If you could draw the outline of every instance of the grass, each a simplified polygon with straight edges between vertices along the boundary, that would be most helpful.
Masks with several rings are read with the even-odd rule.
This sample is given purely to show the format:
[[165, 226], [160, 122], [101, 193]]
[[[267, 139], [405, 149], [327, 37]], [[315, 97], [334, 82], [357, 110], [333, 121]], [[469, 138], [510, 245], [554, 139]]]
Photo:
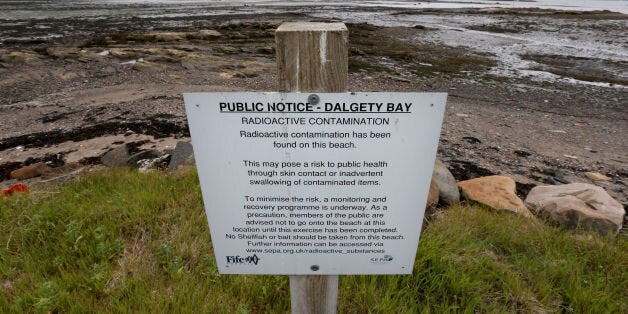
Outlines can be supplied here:
[[[161, 173], [141, 174], [131, 170], [116, 170], [97, 173], [62, 186], [37, 189], [30, 195], [0, 198], [0, 313], [40, 312], [142, 312], [283, 313], [289, 311], [289, 290], [287, 276], [255, 276], [221, 275], [217, 272], [196, 173], [188, 170], [168, 177]], [[625, 237], [609, 238], [582, 231], [566, 231], [512, 215], [496, 213], [477, 207], [453, 206], [428, 225], [422, 235], [412, 276], [342, 276], [340, 282], [339, 313], [524, 312], [624, 313], [628, 311], [626, 265], [627, 242]]]

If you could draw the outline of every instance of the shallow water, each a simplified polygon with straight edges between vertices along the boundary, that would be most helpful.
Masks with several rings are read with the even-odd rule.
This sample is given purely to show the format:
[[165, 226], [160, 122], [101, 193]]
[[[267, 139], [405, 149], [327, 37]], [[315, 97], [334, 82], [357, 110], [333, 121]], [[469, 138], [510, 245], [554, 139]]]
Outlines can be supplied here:
[[0, 20], [40, 19], [53, 18], [60, 19], [73, 17], [78, 18], [103, 18], [109, 16], [120, 16], [140, 14], [158, 16], [161, 10], [190, 11], [197, 9], [217, 9], [221, 7], [253, 7], [259, 8], [279, 6], [286, 7], [345, 7], [364, 8], [373, 7], [415, 9], [440, 8], [467, 8], [498, 7], [513, 8], [532, 7], [583, 11], [590, 10], [607, 10], [628, 14], [628, 0], [548, 0], [526, 1], [465, 0], [433, 1], [426, 2], [418, 1], [359, 1], [355, 0], [337, 1], [322, 0], [300, 1], [284, 1], [268, 0], [262, 1], [240, 0], [223, 1], [211, 0], [108, 0], [94, 1], [84, 0], [62, 1], [49, 0], [29, 1], [0, 0]]

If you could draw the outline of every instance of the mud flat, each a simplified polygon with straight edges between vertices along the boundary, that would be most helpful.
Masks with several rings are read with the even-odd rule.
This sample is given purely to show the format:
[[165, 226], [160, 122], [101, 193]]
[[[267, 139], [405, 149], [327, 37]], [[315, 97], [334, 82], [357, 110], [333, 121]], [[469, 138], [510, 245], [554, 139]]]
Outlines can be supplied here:
[[516, 179], [521, 194], [538, 184], [556, 184], [566, 182], [589, 182], [583, 172], [601, 172], [611, 180], [597, 183], [626, 206], [628, 106], [628, 40], [622, 32], [628, 28], [626, 15], [609, 12], [569, 12], [534, 9], [493, 9], [409, 10], [405, 8], [358, 8], [353, 7], [309, 8], [266, 6], [259, 15], [249, 7], [228, 8], [200, 11], [198, 7], [168, 14], [169, 7], [154, 8], [154, 14], [109, 14], [107, 19], [78, 17], [0, 20], [0, 180], [8, 186], [10, 171], [41, 160], [57, 166], [72, 162], [95, 164], [104, 153], [123, 142], [164, 151], [189, 136], [181, 93], [199, 91], [276, 91], [274, 31], [283, 20], [346, 21], [350, 30], [350, 91], [444, 91], [450, 93], [438, 156], [450, 166], [458, 180], [492, 174], [506, 174]]

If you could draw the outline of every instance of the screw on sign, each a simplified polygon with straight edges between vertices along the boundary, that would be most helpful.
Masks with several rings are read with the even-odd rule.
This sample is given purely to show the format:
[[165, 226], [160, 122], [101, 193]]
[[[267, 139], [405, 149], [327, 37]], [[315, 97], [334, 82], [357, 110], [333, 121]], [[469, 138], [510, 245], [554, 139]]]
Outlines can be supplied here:
[[7, 188], [2, 190], [2, 196], [8, 196], [12, 195], [17, 192], [28, 193], [30, 192], [30, 188], [26, 185], [21, 183], [19, 183]]

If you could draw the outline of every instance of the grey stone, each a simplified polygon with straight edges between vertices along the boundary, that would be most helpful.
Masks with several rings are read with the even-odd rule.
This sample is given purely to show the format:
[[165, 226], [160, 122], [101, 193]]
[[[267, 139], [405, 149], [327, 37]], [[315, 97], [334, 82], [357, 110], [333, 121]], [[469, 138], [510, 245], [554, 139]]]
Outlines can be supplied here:
[[172, 152], [171, 157], [170, 163], [168, 167], [169, 172], [174, 170], [181, 165], [188, 164], [194, 164], [193, 148], [192, 144], [188, 142], [183, 141], [179, 141]]
[[444, 163], [437, 159], [435, 163], [433, 172], [432, 177], [438, 187], [439, 191], [439, 198], [442, 203], [446, 205], [454, 204], [460, 202], [460, 195], [457, 183], [455, 179]]
[[123, 167], [127, 166], [127, 161], [130, 157], [127, 145], [125, 144], [113, 149], [106, 153], [101, 159], [102, 164], [108, 167]]

